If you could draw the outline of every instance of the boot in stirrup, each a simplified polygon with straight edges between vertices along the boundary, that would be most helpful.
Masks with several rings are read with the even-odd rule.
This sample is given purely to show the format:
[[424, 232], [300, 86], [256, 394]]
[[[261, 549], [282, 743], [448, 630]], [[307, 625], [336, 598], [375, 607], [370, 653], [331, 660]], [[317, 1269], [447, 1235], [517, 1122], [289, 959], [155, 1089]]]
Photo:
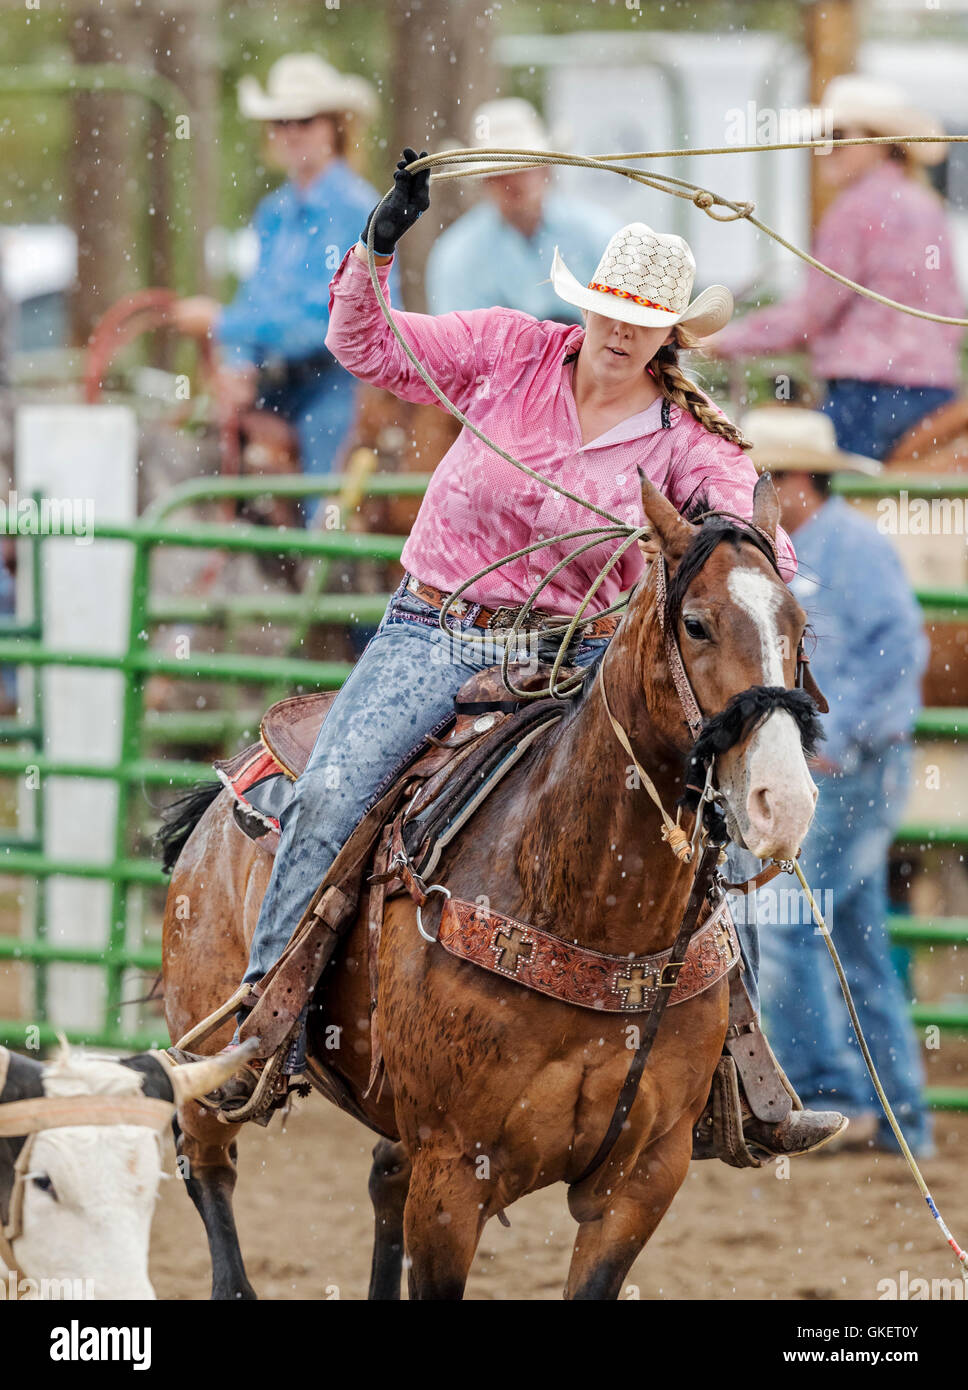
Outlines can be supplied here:
[[776, 1159], [815, 1151], [844, 1131], [849, 1121], [838, 1112], [806, 1111], [763, 1035], [738, 970], [731, 977], [729, 1023], [724, 1051], [715, 1071], [709, 1100], [693, 1131], [693, 1159], [718, 1158], [733, 1167], [759, 1167]]

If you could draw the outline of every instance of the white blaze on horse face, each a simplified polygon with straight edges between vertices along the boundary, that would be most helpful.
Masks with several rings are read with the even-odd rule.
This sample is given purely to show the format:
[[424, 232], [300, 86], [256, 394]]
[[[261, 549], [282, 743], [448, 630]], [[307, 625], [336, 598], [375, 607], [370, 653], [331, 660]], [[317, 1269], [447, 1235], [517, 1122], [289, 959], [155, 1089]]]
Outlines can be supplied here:
[[[759, 858], [790, 858], [796, 855], [812, 819], [817, 793], [804, 757], [798, 726], [790, 714], [778, 709], [765, 719], [750, 739], [744, 762], [729, 757], [720, 783], [746, 846]], [[759, 636], [762, 670], [760, 685], [784, 686], [783, 662], [777, 616], [783, 593], [775, 582], [759, 570], [736, 568], [728, 575], [727, 586], [731, 599], [746, 612]]]

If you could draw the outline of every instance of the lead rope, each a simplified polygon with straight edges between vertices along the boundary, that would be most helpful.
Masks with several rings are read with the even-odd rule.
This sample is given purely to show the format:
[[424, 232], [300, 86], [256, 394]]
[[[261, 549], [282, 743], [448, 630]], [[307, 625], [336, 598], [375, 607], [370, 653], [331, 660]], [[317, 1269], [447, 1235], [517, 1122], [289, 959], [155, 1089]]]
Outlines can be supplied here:
[[916, 1160], [905, 1138], [882, 1085], [863, 1033], [845, 974], [830, 932], [818, 907], [800, 866], [796, 861], [786, 869], [795, 873], [808, 900], [814, 920], [822, 935], [834, 965], [853, 1028], [880, 1103], [920, 1191], [934, 1219], [937, 1223], [946, 1241], [963, 1267], [968, 1271], [968, 1253], [962, 1249], [947, 1226], [923, 1178]]

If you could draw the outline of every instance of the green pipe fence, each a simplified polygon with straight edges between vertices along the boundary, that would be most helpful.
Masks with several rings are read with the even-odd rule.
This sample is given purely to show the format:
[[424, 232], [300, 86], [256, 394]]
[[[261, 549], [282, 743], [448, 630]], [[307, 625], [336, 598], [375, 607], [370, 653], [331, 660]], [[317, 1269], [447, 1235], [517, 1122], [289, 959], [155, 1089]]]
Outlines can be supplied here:
[[[118, 799], [113, 857], [103, 864], [53, 859], [42, 852], [42, 836], [0, 843], [0, 875], [44, 880], [56, 876], [107, 881], [111, 886], [110, 929], [103, 947], [66, 946], [49, 941], [42, 909], [36, 918], [34, 940], [0, 937], [0, 958], [33, 964], [38, 987], [35, 1012], [43, 1019], [42, 997], [47, 965], [54, 963], [98, 967], [106, 979], [104, 1018], [100, 1030], [70, 1034], [77, 1040], [118, 1048], [164, 1041], [161, 1022], [153, 1035], [137, 1034], [123, 1028], [121, 1011], [124, 974], [133, 969], [156, 971], [161, 963], [157, 941], [129, 949], [127, 942], [131, 890], [158, 890], [167, 882], [157, 863], [129, 853], [130, 825], [135, 819], [137, 789], [143, 786], [178, 788], [212, 777], [209, 763], [145, 758], [142, 745], [159, 731], [159, 721], [146, 718], [143, 687], [152, 673], [262, 688], [282, 682], [288, 687], [338, 688], [352, 668], [350, 663], [210, 652], [183, 660], [149, 648], [150, 630], [173, 617], [171, 604], [155, 616], [150, 596], [150, 557], [157, 548], [187, 548], [284, 557], [397, 560], [404, 544], [401, 537], [196, 522], [165, 522], [177, 508], [202, 500], [266, 495], [268, 489], [258, 478], [198, 480], [173, 490], [154, 511], [131, 524], [101, 523], [93, 528], [93, 539], [128, 542], [134, 549], [129, 624], [124, 650], [116, 655], [47, 648], [42, 638], [39, 582], [35, 586], [35, 616], [28, 624], [0, 624], [0, 662], [37, 671], [49, 666], [118, 671], [124, 678], [120, 756], [114, 764], [97, 765], [51, 758], [39, 751], [43, 720], [35, 708], [27, 725], [11, 721], [6, 727], [7, 743], [34, 735], [31, 750], [0, 748], [0, 776], [18, 777], [31, 768], [40, 776], [85, 777], [115, 782]], [[387, 600], [326, 595], [318, 607], [320, 620], [379, 619]], [[319, 497], [339, 492], [343, 479], [297, 477], [286, 479], [270, 491], [289, 497]], [[368, 494], [420, 493], [427, 479], [378, 475], [369, 480]], [[31, 547], [37, 581], [42, 575], [42, 547], [71, 537], [37, 534]], [[23, 1043], [24, 1022], [0, 1019], [0, 1038], [14, 1046]], [[283, 620], [298, 612], [299, 595], [288, 605], [276, 605], [270, 615]], [[198, 721], [195, 715], [168, 721], [171, 734]], [[7, 517], [7, 534], [24, 536], [16, 517]], [[265, 601], [249, 605], [252, 616], [265, 616]], [[212, 617], [188, 602], [190, 618]], [[224, 609], [246, 608], [232, 601]]]
[[[129, 832], [139, 787], [183, 788], [211, 777], [209, 762], [145, 757], [144, 745], [229, 745], [243, 735], [254, 739], [262, 710], [145, 711], [144, 683], [152, 673], [264, 689], [274, 686], [338, 688], [352, 664], [290, 657], [256, 657], [235, 652], [207, 653], [183, 660], [150, 648], [150, 632], [160, 627], [194, 623], [230, 627], [243, 620], [298, 624], [305, 615], [305, 595], [271, 593], [205, 597], [157, 597], [150, 593], [150, 557], [156, 549], [177, 547], [317, 560], [398, 560], [403, 538], [340, 531], [313, 531], [173, 520], [177, 512], [200, 503], [273, 496], [290, 499], [337, 496], [346, 484], [344, 477], [309, 478], [298, 475], [280, 478], [198, 478], [176, 487], [135, 522], [96, 524], [94, 538], [129, 542], [134, 550], [130, 620], [125, 650], [116, 656], [47, 649], [39, 620], [42, 573], [41, 547], [58, 537], [37, 537], [31, 548], [35, 617], [21, 624], [0, 623], [0, 661], [38, 671], [47, 665], [119, 671], [125, 679], [120, 758], [112, 765], [96, 766], [49, 758], [41, 752], [43, 720], [39, 697], [26, 722], [0, 721], [0, 745], [22, 740], [32, 745], [29, 751], [0, 748], [0, 777], [17, 777], [33, 764], [40, 776], [91, 777], [115, 782], [119, 797], [113, 859], [105, 864], [55, 861], [42, 854], [42, 828], [20, 841], [0, 839], [0, 876], [26, 875], [41, 881], [55, 875], [109, 881], [112, 885], [111, 926], [104, 948], [53, 943], [38, 913], [34, 940], [0, 937], [0, 960], [21, 961], [36, 968], [39, 1040], [44, 1046], [56, 1039], [40, 1005], [46, 965], [64, 963], [100, 969], [107, 978], [104, 1021], [100, 1029], [70, 1033], [74, 1041], [116, 1048], [146, 1047], [166, 1042], [160, 1019], [150, 1031], [125, 1029], [121, 1020], [122, 986], [126, 971], [158, 972], [161, 948], [155, 939], [131, 947], [127, 941], [130, 891], [157, 891], [167, 882], [157, 863], [129, 852]], [[893, 942], [914, 948], [968, 948], [968, 920], [891, 916], [888, 924]], [[968, 479], [837, 478], [834, 489], [855, 496], [892, 496], [905, 487], [915, 496], [968, 496]], [[378, 622], [389, 595], [320, 594], [312, 613], [316, 623]], [[968, 825], [911, 824], [901, 827], [897, 844], [909, 848], [953, 847], [959, 855], [968, 841]], [[914, 1024], [968, 1034], [968, 1006], [959, 1000], [912, 1006]], [[968, 730], [968, 709], [927, 709], [917, 719], [918, 737], [957, 740]], [[365, 496], [420, 496], [430, 475], [374, 474], [364, 485]], [[926, 589], [917, 595], [927, 615], [953, 618], [968, 612], [968, 590]], [[938, 1109], [968, 1110], [968, 1090], [938, 1086], [929, 1090], [929, 1102]], [[0, 1019], [0, 1040], [21, 1046], [26, 1023]]]

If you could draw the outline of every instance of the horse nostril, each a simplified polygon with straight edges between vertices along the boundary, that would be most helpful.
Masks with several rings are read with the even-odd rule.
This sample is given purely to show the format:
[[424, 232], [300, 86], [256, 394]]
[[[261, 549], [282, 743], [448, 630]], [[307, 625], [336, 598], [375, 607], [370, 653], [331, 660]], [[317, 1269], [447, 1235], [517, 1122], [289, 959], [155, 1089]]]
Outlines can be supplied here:
[[766, 828], [770, 826], [773, 820], [773, 812], [767, 787], [760, 787], [751, 791], [748, 798], [747, 807], [748, 813], [752, 821], [759, 826]]

